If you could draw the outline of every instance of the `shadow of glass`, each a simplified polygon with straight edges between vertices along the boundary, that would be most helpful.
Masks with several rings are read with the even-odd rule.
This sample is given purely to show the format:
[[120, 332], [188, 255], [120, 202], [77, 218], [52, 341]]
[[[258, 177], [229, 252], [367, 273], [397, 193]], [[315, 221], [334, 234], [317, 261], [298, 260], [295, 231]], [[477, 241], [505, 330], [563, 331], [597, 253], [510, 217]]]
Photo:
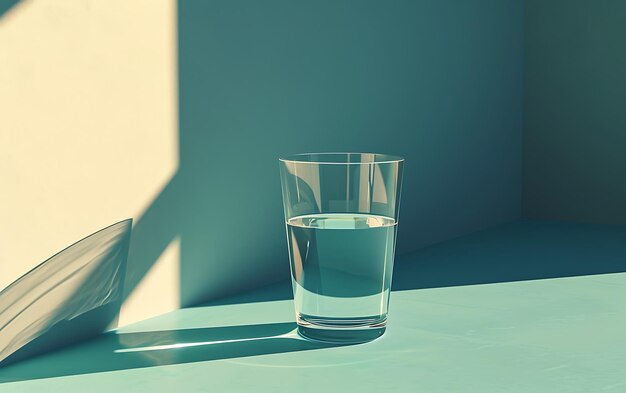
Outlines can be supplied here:
[[109, 226], [71, 245], [34, 268], [0, 292], [0, 365], [4, 365], [95, 336], [115, 326], [118, 318], [122, 300], [123, 284], [129, 245], [132, 220], [128, 219]]
[[338, 346], [334, 344], [328, 344], [309, 341], [300, 338], [295, 331], [296, 323], [280, 323], [174, 330], [127, 333], [109, 332], [95, 339], [0, 369], [0, 382], [9, 382], [130, 369], [261, 355], [318, 349]]

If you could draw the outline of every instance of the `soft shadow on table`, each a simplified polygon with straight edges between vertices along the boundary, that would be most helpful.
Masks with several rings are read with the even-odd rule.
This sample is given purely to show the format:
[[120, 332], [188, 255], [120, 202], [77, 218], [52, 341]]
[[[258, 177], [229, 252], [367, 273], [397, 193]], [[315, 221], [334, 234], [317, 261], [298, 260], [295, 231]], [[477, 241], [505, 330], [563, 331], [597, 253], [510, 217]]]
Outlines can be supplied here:
[[312, 342], [302, 339], [294, 331], [296, 324], [291, 322], [280, 323], [173, 330], [129, 333], [119, 333], [111, 332], [89, 341], [5, 367], [0, 367], [0, 383], [120, 370], [242, 357], [258, 355], [310, 350], [332, 347], [337, 345]]

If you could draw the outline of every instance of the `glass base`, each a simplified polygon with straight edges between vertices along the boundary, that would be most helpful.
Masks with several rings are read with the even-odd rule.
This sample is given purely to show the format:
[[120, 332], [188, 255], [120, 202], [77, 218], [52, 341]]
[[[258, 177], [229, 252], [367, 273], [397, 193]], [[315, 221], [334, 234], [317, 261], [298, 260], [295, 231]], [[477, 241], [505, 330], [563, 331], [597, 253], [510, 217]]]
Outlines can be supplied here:
[[354, 344], [368, 342], [376, 339], [382, 336], [386, 329], [386, 318], [378, 319], [372, 319], [368, 318], [361, 320], [331, 319], [313, 318], [303, 315], [299, 315], [297, 319], [299, 335], [306, 339], [337, 344]]

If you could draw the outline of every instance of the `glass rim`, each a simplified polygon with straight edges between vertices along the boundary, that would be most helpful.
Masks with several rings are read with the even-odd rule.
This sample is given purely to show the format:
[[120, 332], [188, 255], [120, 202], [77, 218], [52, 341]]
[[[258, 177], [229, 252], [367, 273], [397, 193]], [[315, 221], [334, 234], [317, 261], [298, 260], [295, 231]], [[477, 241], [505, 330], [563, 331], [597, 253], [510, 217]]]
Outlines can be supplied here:
[[[392, 163], [397, 163], [405, 161], [404, 157], [394, 155], [379, 153], [357, 152], [321, 152], [317, 153], [300, 153], [279, 157], [279, 161], [303, 164], [335, 165], [366, 165]], [[327, 161], [319, 159], [312, 159], [316, 156], [342, 156], [349, 159], [350, 155], [370, 155], [374, 156], [373, 160], [369, 162], [351, 162], [347, 160], [332, 159]]]

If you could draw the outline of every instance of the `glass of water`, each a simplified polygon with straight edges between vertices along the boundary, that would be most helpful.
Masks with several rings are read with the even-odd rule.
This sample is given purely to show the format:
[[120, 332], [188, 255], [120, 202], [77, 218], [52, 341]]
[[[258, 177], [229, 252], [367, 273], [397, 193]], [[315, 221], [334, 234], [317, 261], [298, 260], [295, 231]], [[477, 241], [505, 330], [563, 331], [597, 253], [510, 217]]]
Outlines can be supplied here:
[[296, 317], [300, 335], [310, 339], [342, 343], [366, 342], [380, 336], [385, 332], [392, 275], [404, 158], [383, 154], [361, 153], [313, 153], [294, 155], [280, 159], [280, 170]]

